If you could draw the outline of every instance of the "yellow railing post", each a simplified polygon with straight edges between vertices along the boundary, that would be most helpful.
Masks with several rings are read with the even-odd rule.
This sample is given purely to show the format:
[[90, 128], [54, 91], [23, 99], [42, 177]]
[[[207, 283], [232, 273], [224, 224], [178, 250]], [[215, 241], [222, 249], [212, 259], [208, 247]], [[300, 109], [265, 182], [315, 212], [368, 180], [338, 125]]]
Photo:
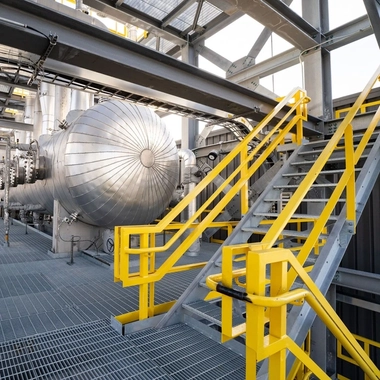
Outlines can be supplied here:
[[[303, 107], [306, 107], [306, 104], [300, 103], [297, 107], [296, 111], [296, 115], [299, 116], [299, 119], [296, 125], [296, 141], [297, 145], [301, 145], [303, 137], [303, 122], [302, 124], [303, 116]], [[301, 91], [299, 91], [295, 96], [296, 101], [299, 101], [301, 97]]]
[[[140, 235], [140, 248], [144, 249], [144, 253], [140, 254], [140, 265], [139, 276], [143, 279], [147, 277], [149, 273], [149, 233], [144, 233]], [[148, 318], [149, 312], [149, 284], [147, 281], [143, 281], [141, 285], [139, 285], [139, 319], [142, 320]]]
[[[231, 332], [232, 330], [233, 321], [232, 320], [233, 302], [232, 298], [224, 295], [222, 295], [222, 307], [221, 320], [223, 328], [222, 329], [222, 337], [221, 339], [223, 343], [230, 339], [231, 334], [225, 334], [226, 331]], [[232, 280], [233, 260], [233, 255], [234, 247], [228, 247], [223, 247], [222, 254], [222, 281], [223, 285], [227, 287], [232, 288], [233, 278]]]
[[[239, 293], [246, 302], [246, 378], [256, 380], [256, 362], [269, 358], [269, 380], [284, 380], [286, 376], [285, 352], [289, 349], [305, 366], [305, 378], [309, 378], [312, 373], [320, 379], [327, 379], [331, 378], [286, 334], [287, 320], [286, 306], [290, 304], [301, 306], [306, 300], [322, 321], [350, 355], [346, 360], [358, 365], [370, 380], [380, 380], [380, 372], [368, 355], [369, 346], [365, 345], [364, 350], [350, 332], [290, 250], [277, 248], [267, 249], [259, 243], [246, 246], [250, 248], [246, 255], [246, 268], [245, 272], [240, 269], [232, 272], [232, 277], [246, 275], [246, 293]], [[305, 285], [304, 289], [287, 290], [286, 275], [288, 265], [292, 266]], [[238, 297], [233, 289], [223, 289], [217, 285], [223, 279], [223, 274], [212, 274], [206, 280], [206, 284], [213, 290], [217, 290], [230, 297]], [[271, 279], [271, 296], [266, 296], [265, 288], [266, 284], [266, 265], [271, 265], [270, 275]], [[264, 337], [265, 310], [269, 308], [269, 334]], [[295, 377], [297, 370], [297, 365], [290, 371]], [[338, 343], [337, 355], [341, 357], [341, 348]], [[244, 246], [240, 245], [239, 249], [244, 253]], [[232, 246], [229, 252], [233, 252]]]
[[355, 233], [356, 219], [355, 182], [355, 164], [354, 157], [353, 134], [353, 128], [351, 124], [349, 124], [346, 129], [344, 137], [345, 145], [345, 154], [346, 170], [351, 170], [351, 175], [347, 182], [346, 193], [347, 197], [346, 201], [347, 215], [347, 220], [352, 223], [352, 229], [351, 233]]
[[[271, 274], [271, 284], [270, 291], [271, 297], [275, 297], [281, 295], [287, 287], [287, 261], [279, 261], [271, 264], [270, 272]], [[270, 321], [269, 334], [274, 337], [280, 340], [286, 335], [287, 305], [285, 303], [284, 305], [270, 309], [269, 314]], [[269, 357], [269, 367], [270, 379], [286, 380], [286, 349], [283, 349], [276, 352], [276, 353]]]
[[[246, 362], [246, 379], [251, 379], [256, 380], [256, 364], [259, 359], [258, 354], [262, 351], [264, 343], [264, 323], [265, 313], [264, 308], [250, 303], [246, 303], [246, 358], [249, 358]], [[261, 270], [260, 256], [248, 253], [247, 256], [247, 270], [253, 275], [247, 276], [246, 283], [246, 292], [249, 294], [255, 294], [265, 296], [265, 287], [266, 283], [265, 272]]]
[[[241, 173], [240, 175], [242, 179], [245, 179], [245, 182], [242, 187], [240, 192], [241, 196], [241, 215], [244, 216], [248, 211], [248, 198], [249, 178], [250, 178], [248, 174], [248, 161], [242, 168]], [[245, 162], [247, 160], [248, 154], [248, 146], [247, 149], [243, 149], [240, 154], [240, 158], [241, 162]]]

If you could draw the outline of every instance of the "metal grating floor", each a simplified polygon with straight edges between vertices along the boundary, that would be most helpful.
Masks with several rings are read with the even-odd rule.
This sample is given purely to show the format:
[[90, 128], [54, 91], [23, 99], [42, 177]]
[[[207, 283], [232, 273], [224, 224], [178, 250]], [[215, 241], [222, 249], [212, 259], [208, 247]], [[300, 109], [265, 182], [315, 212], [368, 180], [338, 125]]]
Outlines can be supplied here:
[[159, 330], [151, 329], [131, 334], [128, 338], [152, 360], [156, 363], [168, 374], [174, 379], [180, 380], [187, 379], [202, 379], [206, 380], [217, 379], [245, 379], [245, 359], [237, 354], [186, 325], [182, 324], [178, 324]]
[[[110, 326], [110, 317], [137, 309], [137, 288], [122, 288], [120, 284], [113, 283], [113, 270], [90, 261], [84, 257], [76, 257], [74, 266], [67, 265], [67, 259], [54, 259], [46, 255], [52, 240], [30, 230], [26, 235], [24, 226], [13, 224], [10, 233], [10, 247], [0, 246], [0, 380], [33, 379], [201, 379], [244, 378], [244, 359], [222, 346], [185, 325], [176, 325], [159, 331], [149, 330], [126, 337], [121, 336]], [[157, 286], [156, 302], [165, 302], [178, 298], [199, 271], [189, 271], [166, 276]], [[4, 232], [1, 222], [0, 235]]]

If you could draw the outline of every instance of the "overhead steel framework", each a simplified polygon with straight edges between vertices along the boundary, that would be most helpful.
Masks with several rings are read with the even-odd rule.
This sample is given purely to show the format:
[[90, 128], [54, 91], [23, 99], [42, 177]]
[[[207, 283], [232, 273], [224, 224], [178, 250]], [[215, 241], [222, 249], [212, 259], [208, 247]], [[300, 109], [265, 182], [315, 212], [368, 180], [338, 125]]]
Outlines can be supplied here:
[[[81, 81], [104, 87], [113, 87], [121, 91], [130, 91], [154, 99], [158, 99], [197, 110], [208, 106], [210, 114], [222, 111], [224, 118], [229, 114], [249, 117], [254, 120], [261, 120], [277, 102], [231, 82], [215, 76], [188, 64], [128, 40], [123, 39], [104, 30], [82, 22], [46, 7], [30, 2], [15, 3], [7, 0], [2, 0], [0, 6], [3, 19], [0, 24], [0, 43], [28, 53], [28, 58], [32, 61], [44, 54], [50, 43], [47, 36], [51, 33], [59, 37], [42, 67], [55, 75], [68, 75]], [[309, 134], [319, 134], [312, 122], [308, 124]], [[22, 26], [24, 25], [33, 26], [39, 33]]]
[[[0, 39], [0, 57], [2, 67], [13, 65], [0, 72], [0, 118], [4, 113], [5, 107], [12, 105], [14, 110], [22, 109], [23, 104], [9, 97], [13, 92], [15, 83], [20, 88], [28, 88], [27, 83], [35, 73], [36, 78], [29, 89], [36, 90], [39, 80], [92, 92], [100, 96], [114, 96], [133, 99], [146, 104], [159, 104], [162, 110], [213, 122], [220, 118], [225, 119], [232, 115], [244, 115], [258, 121], [277, 103], [259, 83], [261, 78], [298, 63], [300, 55], [313, 56], [315, 52], [322, 51], [324, 57], [332, 50], [373, 33], [378, 6], [370, 0], [366, 3], [370, 16], [362, 16], [334, 30], [322, 30], [317, 23], [299, 16], [289, 6], [293, 0], [277, 1], [216, 0], [202, 1], [191, 0], [158, 2], [148, 0], [143, 2], [132, 0], [117, 1], [109, 0], [84, 0], [83, 5], [103, 16], [111, 17], [124, 23], [142, 28], [146, 31], [144, 37], [135, 42], [114, 35], [106, 30], [89, 24], [62, 13], [63, 6], [53, 1], [42, 1], [38, 2], [1, 0]], [[250, 15], [264, 25], [264, 29], [246, 56], [233, 63], [204, 46], [204, 40], [245, 14]], [[193, 50], [225, 70], [227, 81], [176, 59], [185, 47]], [[294, 48], [257, 64], [256, 58], [273, 31], [292, 44]], [[306, 129], [307, 134], [318, 134], [322, 129], [320, 120], [312, 118]], [[52, 46], [47, 57], [49, 32], [58, 37], [56, 45]], [[328, 103], [330, 78], [323, 80], [325, 97]], [[325, 120], [331, 116], [328, 111], [324, 116], [318, 110], [316, 115]], [[322, 92], [317, 90], [315, 94], [323, 99]], [[327, 8], [327, 3], [323, 0], [322, 8]], [[322, 50], [313, 47], [323, 44]]]

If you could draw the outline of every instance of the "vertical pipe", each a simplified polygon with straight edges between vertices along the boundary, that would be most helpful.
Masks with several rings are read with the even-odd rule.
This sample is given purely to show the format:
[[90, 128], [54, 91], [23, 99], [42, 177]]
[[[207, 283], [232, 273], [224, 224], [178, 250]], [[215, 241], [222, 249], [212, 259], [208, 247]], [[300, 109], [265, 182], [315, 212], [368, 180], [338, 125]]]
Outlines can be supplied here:
[[71, 89], [64, 87], [60, 86], [56, 86], [55, 91], [55, 110], [54, 108], [55, 116], [54, 129], [59, 131], [59, 126], [64, 119], [65, 121], [65, 119], [67, 115], [70, 110], [71, 96]]
[[137, 27], [133, 25], [129, 24], [127, 24], [128, 34], [128, 38], [136, 42], [137, 40]]
[[42, 133], [42, 115], [41, 104], [40, 100], [38, 96], [35, 97], [34, 108], [34, 113], [33, 128], [33, 132], [31, 137], [30, 135], [30, 141], [33, 139], [38, 139]]
[[71, 95], [70, 109], [73, 110], [78, 110], [82, 111], [86, 110], [92, 106], [94, 105], [94, 95], [92, 94], [77, 90], [72, 90]]
[[71, 92], [70, 111], [65, 120], [70, 124], [77, 118], [86, 110], [94, 105], [94, 95], [92, 94], [77, 90], [72, 90]]
[[10, 178], [10, 172], [11, 150], [11, 141], [10, 137], [7, 137], [6, 141], [7, 141], [6, 147], [5, 162], [5, 180], [4, 203], [4, 215], [5, 237], [5, 243], [9, 248], [9, 228], [10, 230], [9, 223], [9, 200]]
[[[25, 123], [32, 124], [34, 125], [35, 114], [36, 110], [35, 111], [36, 98], [35, 94], [31, 94], [26, 97], [25, 105], [24, 120]], [[29, 143], [31, 140], [31, 132], [26, 132], [24, 137], [19, 139], [20, 144], [21, 143]]]
[[54, 85], [42, 82], [40, 89], [40, 98], [42, 114], [42, 134], [50, 134], [54, 131], [55, 113], [54, 115], [55, 95], [55, 87]]
[[[179, 159], [180, 157], [184, 162], [183, 178], [180, 179], [184, 185], [184, 196], [190, 193], [195, 187], [197, 182], [194, 179], [193, 173], [197, 167], [196, 162], [196, 157], [194, 153], [189, 149], [182, 149], [178, 150]], [[194, 199], [184, 211], [181, 215], [181, 221], [185, 222], [192, 216], [196, 213], [197, 207], [196, 199]], [[199, 254], [200, 248], [200, 242], [198, 238], [190, 247], [187, 252], [187, 256], [195, 256]], [[187, 238], [187, 237], [191, 232], [190, 230], [183, 233], [183, 239]]]
[[74, 263], [74, 237], [72, 234], [71, 238], [70, 253], [70, 261], [66, 264], [70, 265], [73, 265]]

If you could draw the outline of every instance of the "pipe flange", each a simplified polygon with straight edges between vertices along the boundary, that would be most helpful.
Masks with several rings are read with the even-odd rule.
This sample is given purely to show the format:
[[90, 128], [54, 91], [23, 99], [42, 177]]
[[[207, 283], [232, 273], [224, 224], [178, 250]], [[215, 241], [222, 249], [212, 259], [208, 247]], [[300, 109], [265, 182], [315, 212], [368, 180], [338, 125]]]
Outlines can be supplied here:
[[12, 187], [16, 187], [17, 185], [16, 169], [13, 167], [10, 168], [10, 173], [9, 177], [10, 181], [10, 186]]
[[35, 168], [34, 157], [32, 156], [28, 156], [24, 158], [25, 179], [25, 183], [34, 183], [35, 181], [36, 174], [35, 172]]

